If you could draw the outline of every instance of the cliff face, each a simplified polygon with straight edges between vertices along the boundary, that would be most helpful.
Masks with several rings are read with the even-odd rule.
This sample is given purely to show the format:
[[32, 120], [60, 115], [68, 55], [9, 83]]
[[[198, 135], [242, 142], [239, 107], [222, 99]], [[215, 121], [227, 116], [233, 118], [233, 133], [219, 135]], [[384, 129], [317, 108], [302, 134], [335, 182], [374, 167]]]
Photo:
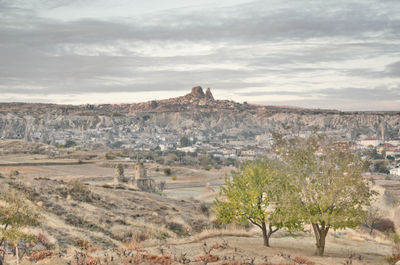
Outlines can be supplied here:
[[63, 139], [74, 139], [79, 142], [85, 143], [94, 142], [111, 143], [116, 141], [160, 143], [160, 139], [172, 139], [185, 135], [194, 136], [201, 139], [215, 140], [226, 137], [244, 139], [254, 139], [258, 135], [264, 135], [271, 131], [285, 130], [289, 127], [304, 132], [310, 131], [315, 127], [329, 134], [340, 136], [350, 139], [354, 139], [362, 135], [373, 137], [380, 135], [383, 124], [386, 137], [399, 137], [400, 129], [400, 113], [346, 112], [302, 109], [267, 106], [258, 106], [227, 101], [214, 100], [212, 93], [209, 89], [204, 93], [201, 87], [194, 87], [192, 92], [182, 97], [135, 104], [103, 105], [81, 105], [77, 106], [45, 104], [0, 103], [0, 138], [5, 139], [23, 139], [29, 141], [37, 141], [51, 144]]

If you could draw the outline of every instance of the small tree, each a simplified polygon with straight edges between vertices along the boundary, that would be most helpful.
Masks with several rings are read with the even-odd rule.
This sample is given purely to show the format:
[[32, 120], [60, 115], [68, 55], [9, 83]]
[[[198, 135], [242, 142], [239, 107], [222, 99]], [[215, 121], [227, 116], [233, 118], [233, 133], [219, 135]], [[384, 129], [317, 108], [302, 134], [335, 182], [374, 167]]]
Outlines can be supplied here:
[[383, 217], [383, 216], [379, 208], [371, 206], [369, 207], [368, 207], [364, 224], [369, 230], [369, 232], [371, 235], [376, 225]]
[[5, 244], [10, 244], [15, 247], [18, 265], [19, 263], [18, 243], [22, 240], [32, 241], [35, 238], [23, 231], [24, 228], [30, 226], [35, 226], [39, 225], [39, 215], [28, 201], [23, 194], [11, 189], [7, 191], [4, 187], [0, 192], [0, 202], [1, 200], [0, 209], [0, 247], [3, 247], [3, 252], [0, 256], [0, 264], [4, 263], [6, 251]]
[[180, 142], [180, 146], [183, 147], [187, 147], [192, 145], [191, 141], [190, 140], [190, 139], [185, 136], [183, 136], [182, 138], [181, 136]]
[[167, 176], [171, 175], [171, 171], [172, 172], [170, 168], [164, 168], [163, 171], [166, 176]]
[[371, 197], [376, 193], [371, 190], [368, 182], [362, 175], [365, 165], [358, 155], [354, 154], [348, 144], [333, 142], [324, 137], [312, 136], [306, 139], [277, 136], [275, 150], [286, 165], [288, 173], [296, 191], [291, 194], [292, 205], [301, 217], [303, 221], [311, 224], [316, 238], [317, 254], [323, 256], [325, 247], [325, 239], [330, 229], [353, 228], [363, 223], [366, 215], [365, 207], [369, 207]]
[[116, 173], [118, 176], [119, 177], [123, 177], [124, 175], [124, 166], [122, 164], [118, 163], [116, 166]]
[[279, 162], [265, 159], [261, 159], [253, 162], [246, 162], [242, 164], [238, 171], [232, 173], [232, 178], [226, 176], [225, 185], [221, 187], [220, 193], [220, 197], [215, 200], [215, 207], [218, 221], [223, 224], [232, 223], [237, 223], [242, 224], [249, 222], [255, 225], [261, 229], [265, 246], [270, 246], [269, 241], [271, 235], [279, 229], [283, 227], [293, 227], [299, 224], [291, 216], [286, 214], [281, 204], [280, 204], [284, 198], [287, 191], [284, 189], [290, 186], [284, 184], [286, 179], [284, 173], [279, 165]]

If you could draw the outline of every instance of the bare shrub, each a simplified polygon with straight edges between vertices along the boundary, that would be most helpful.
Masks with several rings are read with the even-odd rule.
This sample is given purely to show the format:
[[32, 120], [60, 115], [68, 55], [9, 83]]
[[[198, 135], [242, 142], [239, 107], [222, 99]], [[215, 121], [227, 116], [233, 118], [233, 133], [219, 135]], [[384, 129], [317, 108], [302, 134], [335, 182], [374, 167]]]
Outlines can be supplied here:
[[41, 260], [43, 260], [49, 257], [53, 256], [53, 254], [54, 254], [52, 250], [41, 250], [43, 251], [39, 251], [32, 253], [29, 257], [29, 259], [32, 261], [37, 262]]
[[92, 194], [89, 188], [84, 184], [77, 180], [71, 183], [69, 187], [68, 192], [74, 200], [86, 202], [91, 202], [92, 200]]
[[377, 230], [386, 234], [390, 234], [395, 233], [395, 226], [394, 222], [389, 219], [384, 218], [380, 218], [373, 224], [372, 228]]
[[204, 203], [201, 203], [200, 208], [201, 212], [206, 216], [208, 217], [210, 215], [209, 208], [206, 203], [202, 202]]
[[132, 238], [134, 241], [139, 243], [149, 239], [150, 237], [150, 235], [146, 232], [138, 230], [137, 229], [134, 233], [133, 231]]
[[397, 243], [392, 249], [392, 253], [391, 255], [387, 255], [386, 258], [387, 263], [391, 265], [395, 265], [399, 260], [400, 262], [400, 243]]
[[311, 265], [315, 265], [316, 263], [309, 260], [303, 257], [296, 257], [292, 260], [296, 263], [299, 264]]
[[381, 212], [379, 211], [381, 210], [376, 207], [370, 207], [369, 206], [364, 224], [365, 228], [366, 227], [370, 230], [369, 233], [372, 234], [376, 224], [381, 220], [382, 216]]

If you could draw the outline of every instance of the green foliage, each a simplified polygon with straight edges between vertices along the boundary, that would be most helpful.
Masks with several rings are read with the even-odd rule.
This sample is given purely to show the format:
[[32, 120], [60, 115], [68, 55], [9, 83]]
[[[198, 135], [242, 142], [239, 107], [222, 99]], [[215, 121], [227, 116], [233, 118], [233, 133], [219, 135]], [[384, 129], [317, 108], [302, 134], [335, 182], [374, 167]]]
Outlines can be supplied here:
[[110, 148], [117, 149], [121, 148], [121, 146], [125, 143], [121, 141], [116, 141], [118, 142], [115, 142], [110, 145], [112, 147]]
[[388, 161], [384, 160], [386, 161], [377, 161], [374, 165], [374, 171], [380, 173], [388, 174], [390, 173], [389, 168]]
[[116, 167], [116, 172], [119, 177], [125, 176], [124, 175], [124, 166], [122, 164], [118, 163]]
[[325, 244], [325, 237], [330, 229], [353, 228], [361, 224], [365, 220], [366, 214], [365, 207], [369, 206], [371, 197], [375, 194], [370, 188], [368, 181], [361, 175], [365, 168], [365, 164], [357, 155], [353, 153], [348, 144], [333, 142], [324, 137], [312, 136], [306, 139], [287, 137], [275, 136], [276, 142], [275, 150], [284, 163], [295, 190], [291, 195], [290, 201], [301, 219], [308, 223], [312, 224], [316, 237], [317, 242], [318, 254], [323, 255]]
[[183, 136], [180, 140], [180, 146], [183, 147], [187, 147], [192, 145], [191, 141], [185, 136]]
[[203, 168], [203, 169], [207, 171], [210, 171], [211, 170], [211, 166], [209, 165], [208, 165]]
[[72, 140], [67, 140], [65, 144], [64, 145], [65, 148], [73, 147], [76, 146], [76, 142]]
[[[5, 242], [17, 248], [17, 244], [22, 240], [29, 241], [34, 241], [35, 237], [25, 232], [24, 228], [31, 226], [38, 226], [40, 216], [34, 209], [33, 205], [27, 200], [23, 194], [12, 189], [7, 190], [4, 186], [0, 191], [0, 249]], [[0, 258], [0, 263], [4, 262], [4, 253]]]
[[171, 178], [174, 182], [177, 178], [176, 176], [172, 176]]
[[163, 171], [166, 176], [167, 176], [171, 175], [171, 171], [172, 173], [171, 168], [164, 168]]
[[111, 160], [117, 157], [116, 156], [115, 154], [111, 152], [107, 152], [105, 155], [105, 157], [107, 160]]
[[249, 222], [257, 226], [262, 230], [264, 239], [264, 244], [269, 247], [269, 236], [280, 228], [286, 227], [290, 229], [294, 229], [300, 225], [294, 217], [294, 215], [285, 210], [288, 203], [285, 198], [291, 187], [285, 173], [282, 169], [281, 164], [278, 160], [259, 159], [255, 161], [248, 161], [243, 163], [237, 171], [232, 172], [232, 177], [225, 177], [225, 185], [220, 188], [220, 197], [215, 200], [215, 208], [218, 220], [220, 224], [226, 224], [230, 223], [245, 224]]

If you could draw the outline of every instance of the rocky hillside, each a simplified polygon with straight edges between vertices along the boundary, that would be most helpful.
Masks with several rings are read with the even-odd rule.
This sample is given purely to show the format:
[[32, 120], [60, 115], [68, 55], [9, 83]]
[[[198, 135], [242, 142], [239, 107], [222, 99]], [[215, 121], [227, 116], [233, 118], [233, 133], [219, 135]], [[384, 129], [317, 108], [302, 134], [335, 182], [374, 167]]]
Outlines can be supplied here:
[[361, 136], [370, 137], [380, 136], [382, 125], [385, 130], [385, 137], [399, 137], [400, 129], [400, 112], [342, 112], [334, 110], [316, 110], [285, 107], [242, 104], [225, 100], [215, 100], [209, 88], [205, 93], [201, 87], [194, 87], [190, 93], [181, 97], [163, 100], [132, 104], [72, 105], [5, 103], [0, 103], [0, 139], [18, 139], [53, 144], [64, 139], [70, 139], [85, 144], [93, 142], [98, 142], [108, 144], [118, 141], [122, 141], [133, 144], [146, 143], [157, 145], [163, 142], [176, 141], [175, 137], [185, 135], [204, 140], [220, 140], [232, 138], [250, 140], [267, 135], [271, 130], [275, 131], [293, 128], [301, 132], [307, 132], [316, 127], [325, 132], [350, 139], [355, 139]]

